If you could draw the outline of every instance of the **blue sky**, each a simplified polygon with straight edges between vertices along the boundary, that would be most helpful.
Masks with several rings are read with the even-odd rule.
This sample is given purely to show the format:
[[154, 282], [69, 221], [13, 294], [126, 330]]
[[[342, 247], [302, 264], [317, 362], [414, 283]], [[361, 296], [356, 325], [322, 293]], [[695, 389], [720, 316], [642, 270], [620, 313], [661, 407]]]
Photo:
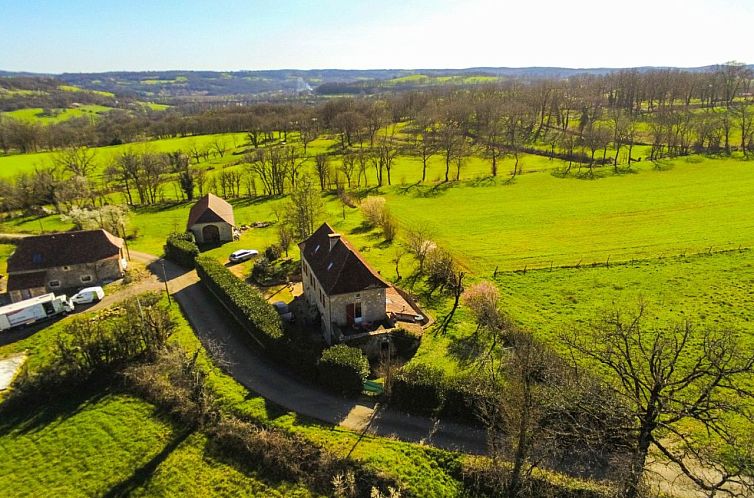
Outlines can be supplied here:
[[698, 66], [736, 60], [754, 64], [754, 0], [465, 0], [382, 0], [378, 1], [334, 0], [307, 1], [299, 0], [246, 1], [232, 0], [180, 1], [0, 0], [0, 70], [45, 72], [86, 72], [120, 70], [200, 69], [217, 70], [296, 68], [455, 68], [481, 66], [505, 66], [624, 67], [646, 65]]

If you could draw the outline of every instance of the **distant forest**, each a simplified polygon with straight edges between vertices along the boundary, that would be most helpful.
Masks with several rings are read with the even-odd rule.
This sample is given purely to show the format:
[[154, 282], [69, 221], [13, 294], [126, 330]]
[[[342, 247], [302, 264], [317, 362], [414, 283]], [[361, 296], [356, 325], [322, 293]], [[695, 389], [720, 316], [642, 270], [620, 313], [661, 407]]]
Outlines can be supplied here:
[[[27, 77], [31, 81], [51, 78], [83, 89], [115, 93], [120, 97], [159, 101], [174, 99], [212, 100], [221, 97], [242, 97], [256, 99], [264, 99], [306, 95], [368, 94], [410, 90], [428, 86], [462, 85], [514, 79], [525, 81], [548, 79], [566, 79], [578, 76], [601, 76], [627, 70], [608, 68], [587, 68], [583, 69], [548, 67], [508, 68], [478, 67], [463, 69], [415, 69], [341, 70], [337, 69], [241, 71], [222, 72], [210, 71], [162, 71], [44, 74], [0, 72], [0, 77]], [[705, 73], [714, 71], [716, 65], [683, 69], [682, 72]], [[676, 70], [671, 68], [643, 67], [628, 70], [639, 73]]]

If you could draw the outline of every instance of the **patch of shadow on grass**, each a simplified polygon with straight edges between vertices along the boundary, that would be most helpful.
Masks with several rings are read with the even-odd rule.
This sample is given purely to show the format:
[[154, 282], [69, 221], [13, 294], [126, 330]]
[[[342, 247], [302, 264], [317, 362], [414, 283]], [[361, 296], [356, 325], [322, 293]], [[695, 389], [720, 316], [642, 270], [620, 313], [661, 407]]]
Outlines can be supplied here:
[[[56, 423], [60, 423], [82, 411], [89, 405], [95, 404], [107, 396], [113, 394], [112, 385], [113, 379], [108, 376], [99, 376], [75, 386], [64, 386], [56, 388], [54, 393], [49, 393], [43, 402], [33, 403], [23, 398], [16, 399], [14, 393], [2, 404], [0, 411], [0, 435], [4, 435], [14, 432], [22, 434], [35, 432]], [[38, 398], [44, 397], [42, 393], [37, 392], [29, 395]]]
[[497, 185], [497, 177], [489, 175], [489, 176], [475, 178], [468, 183], [469, 186], [474, 187], [484, 187], [493, 186]]
[[658, 160], [651, 161], [653, 165], [653, 170], [658, 171], [668, 171], [673, 169], [673, 166], [671, 162], [667, 161], [668, 160], [656, 159]]
[[229, 201], [233, 206], [234, 208], [238, 208], [245, 207], [257, 204], [261, 204], [278, 199], [282, 198], [282, 196], [276, 196], [265, 195], [261, 196], [244, 197], [240, 198]]
[[460, 366], [467, 367], [475, 363], [482, 356], [488, 353], [489, 347], [481, 339], [477, 333], [472, 335], [460, 338], [452, 342], [448, 347], [448, 352], [450, 356], [457, 360]]
[[444, 181], [432, 186], [426, 186], [425, 188], [417, 187], [415, 194], [415, 196], [427, 198], [436, 197], [445, 193], [451, 188], [453, 187], [456, 182], [450, 181]]
[[166, 445], [161, 451], [147, 462], [135, 470], [133, 474], [113, 487], [101, 496], [107, 498], [113, 498], [130, 496], [133, 491], [141, 487], [149, 481], [157, 469], [194, 431], [193, 429], [179, 431]]
[[414, 183], [406, 186], [402, 186], [398, 187], [397, 194], [400, 195], [404, 195], [408, 194], [410, 190], [414, 188], [418, 188], [421, 184], [421, 181], [418, 181]]
[[366, 223], [362, 222], [361, 224], [354, 228], [350, 230], [349, 234], [355, 235], [367, 233], [373, 230], [374, 227], [373, 227]]

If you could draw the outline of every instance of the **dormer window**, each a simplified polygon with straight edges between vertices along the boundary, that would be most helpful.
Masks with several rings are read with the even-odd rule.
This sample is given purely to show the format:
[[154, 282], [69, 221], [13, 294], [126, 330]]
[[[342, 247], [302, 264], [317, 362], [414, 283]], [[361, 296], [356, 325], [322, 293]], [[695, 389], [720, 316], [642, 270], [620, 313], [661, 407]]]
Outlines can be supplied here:
[[41, 264], [43, 261], [43, 255], [40, 253], [34, 253], [32, 256], [32, 262], [35, 264]]

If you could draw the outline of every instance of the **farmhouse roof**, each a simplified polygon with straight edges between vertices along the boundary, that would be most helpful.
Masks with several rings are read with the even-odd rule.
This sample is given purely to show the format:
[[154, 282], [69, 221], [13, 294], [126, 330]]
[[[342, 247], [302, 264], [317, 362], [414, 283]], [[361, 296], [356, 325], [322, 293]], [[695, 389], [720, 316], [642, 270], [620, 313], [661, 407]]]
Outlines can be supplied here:
[[90, 263], [120, 255], [124, 240], [102, 229], [97, 230], [75, 231], [28, 237], [19, 240], [15, 251], [8, 260], [7, 269], [8, 273], [32, 271], [71, 265]]
[[339, 236], [329, 224], [324, 223], [308, 238], [299, 244], [302, 256], [308, 263], [326, 294], [333, 295], [357, 292], [368, 289], [377, 288], [386, 288], [391, 287], [363, 258], [343, 237]]
[[7, 290], [10, 291], [39, 288], [41, 287], [45, 287], [46, 283], [46, 271], [37, 271], [35, 272], [13, 274], [9, 275], [7, 283]]
[[199, 223], [204, 223], [225, 222], [235, 227], [233, 210], [232, 206], [225, 200], [213, 194], [209, 193], [197, 201], [191, 209], [189, 215], [187, 227], [188, 231], [193, 226]]

